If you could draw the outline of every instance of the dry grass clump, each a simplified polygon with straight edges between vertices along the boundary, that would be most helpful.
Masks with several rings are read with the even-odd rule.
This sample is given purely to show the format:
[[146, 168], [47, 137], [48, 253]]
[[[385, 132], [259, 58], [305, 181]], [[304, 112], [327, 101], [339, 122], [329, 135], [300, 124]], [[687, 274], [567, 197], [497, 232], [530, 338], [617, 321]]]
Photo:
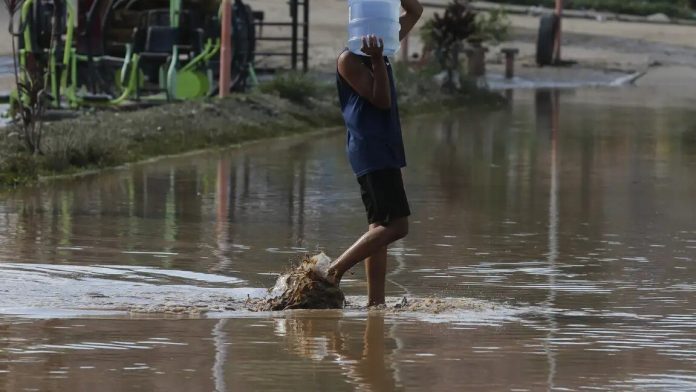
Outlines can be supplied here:
[[266, 94], [275, 94], [294, 103], [304, 105], [308, 105], [312, 98], [319, 98], [322, 93], [322, 85], [311, 76], [305, 73], [297, 72], [289, 72], [287, 73], [278, 75], [272, 80], [260, 85], [259, 90]]

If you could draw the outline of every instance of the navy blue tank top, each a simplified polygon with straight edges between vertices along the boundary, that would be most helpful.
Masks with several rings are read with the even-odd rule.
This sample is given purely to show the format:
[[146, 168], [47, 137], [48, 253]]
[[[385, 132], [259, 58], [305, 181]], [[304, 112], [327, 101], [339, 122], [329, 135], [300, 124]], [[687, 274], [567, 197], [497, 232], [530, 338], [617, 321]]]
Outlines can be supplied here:
[[[337, 84], [340, 104], [347, 131], [347, 150], [349, 161], [354, 172], [358, 177], [380, 169], [401, 168], [406, 166], [405, 156], [397, 100], [397, 96], [391, 64], [385, 56], [391, 93], [391, 108], [387, 110], [380, 109], [358, 94], [337, 71]], [[359, 56], [365, 66], [372, 70], [370, 57]]]

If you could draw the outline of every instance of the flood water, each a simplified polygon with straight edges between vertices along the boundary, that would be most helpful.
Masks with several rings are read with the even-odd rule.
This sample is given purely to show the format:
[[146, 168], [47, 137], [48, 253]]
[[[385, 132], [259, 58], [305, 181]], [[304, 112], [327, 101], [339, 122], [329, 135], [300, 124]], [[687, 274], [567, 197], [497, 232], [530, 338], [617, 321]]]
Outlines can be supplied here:
[[[471, 298], [476, 304], [439, 312], [429, 309], [400, 313], [361, 310], [366, 284], [360, 267], [343, 284], [354, 307], [346, 311], [244, 312], [239, 305], [246, 297], [260, 297], [290, 261], [320, 248], [335, 257], [367, 227], [357, 185], [347, 166], [342, 132], [260, 143], [244, 148], [167, 160], [3, 194], [0, 206], [0, 391], [49, 390], [149, 391], [346, 390], [695, 390], [696, 382], [696, 109], [656, 104], [639, 89], [590, 89], [575, 91], [516, 92], [511, 107], [491, 112], [467, 110], [405, 121], [405, 138], [408, 160], [405, 181], [413, 212], [410, 235], [390, 249], [388, 291], [393, 302], [401, 298]], [[179, 308], [180, 316], [161, 312]]]

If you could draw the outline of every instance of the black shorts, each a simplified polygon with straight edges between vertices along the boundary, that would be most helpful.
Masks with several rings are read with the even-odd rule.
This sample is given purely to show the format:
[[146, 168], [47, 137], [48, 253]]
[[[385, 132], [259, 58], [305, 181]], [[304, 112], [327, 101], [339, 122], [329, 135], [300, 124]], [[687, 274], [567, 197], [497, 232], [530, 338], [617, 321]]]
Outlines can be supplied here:
[[367, 214], [369, 224], [375, 224], [387, 225], [392, 221], [399, 218], [410, 216], [410, 210], [404, 187], [400, 169], [381, 169], [358, 177], [358, 181], [360, 185], [362, 198]]

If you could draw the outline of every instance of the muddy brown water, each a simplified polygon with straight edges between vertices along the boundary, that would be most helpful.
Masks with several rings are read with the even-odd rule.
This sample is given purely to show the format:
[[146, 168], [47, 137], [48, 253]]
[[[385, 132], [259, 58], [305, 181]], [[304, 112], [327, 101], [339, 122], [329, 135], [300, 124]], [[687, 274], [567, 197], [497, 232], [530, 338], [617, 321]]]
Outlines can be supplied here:
[[362, 310], [365, 283], [360, 268], [343, 283], [353, 307], [345, 311], [243, 312], [238, 305], [246, 296], [259, 297], [291, 259], [321, 248], [333, 257], [366, 227], [357, 185], [346, 164], [343, 134], [337, 133], [262, 143], [240, 149], [178, 158], [3, 194], [0, 210], [0, 390], [160, 390], [164, 391], [329, 390], [692, 390], [696, 388], [696, 109], [654, 103], [650, 91], [635, 89], [594, 89], [558, 92], [516, 92], [511, 108], [489, 113], [466, 111], [407, 120], [405, 135], [409, 166], [404, 175], [414, 213], [410, 235], [390, 249], [388, 294], [392, 299], [442, 297], [456, 309], [439, 312], [427, 308], [401, 313]]

